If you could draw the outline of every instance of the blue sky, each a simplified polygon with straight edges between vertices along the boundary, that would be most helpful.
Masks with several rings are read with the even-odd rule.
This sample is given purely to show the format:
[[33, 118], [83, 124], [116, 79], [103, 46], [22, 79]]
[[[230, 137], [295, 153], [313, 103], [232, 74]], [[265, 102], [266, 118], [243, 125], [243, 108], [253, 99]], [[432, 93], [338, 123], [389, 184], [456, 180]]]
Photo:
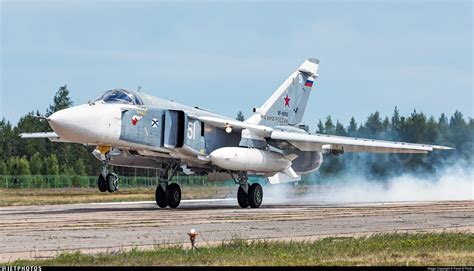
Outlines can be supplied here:
[[221, 114], [233, 116], [241, 109], [248, 118], [253, 107], [260, 106], [285, 79], [308, 57], [320, 58], [320, 77], [310, 99], [304, 120], [314, 130], [318, 120], [330, 115], [346, 124], [352, 115], [362, 122], [368, 114], [377, 110], [383, 115], [390, 114], [397, 105], [402, 114], [409, 114], [413, 109], [437, 116], [443, 112], [451, 114], [457, 109], [469, 116], [473, 116], [472, 61], [472, 2], [448, 1], [444, 2], [380, 1], [322, 1], [237, 2], [213, 2], [103, 1], [1, 1], [1, 68], [0, 115], [15, 123], [21, 116], [35, 108], [44, 113], [59, 86], [67, 83], [75, 104], [83, 103], [98, 96], [105, 90], [117, 87], [135, 89], [140, 85], [143, 91], [182, 103], [202, 107]]

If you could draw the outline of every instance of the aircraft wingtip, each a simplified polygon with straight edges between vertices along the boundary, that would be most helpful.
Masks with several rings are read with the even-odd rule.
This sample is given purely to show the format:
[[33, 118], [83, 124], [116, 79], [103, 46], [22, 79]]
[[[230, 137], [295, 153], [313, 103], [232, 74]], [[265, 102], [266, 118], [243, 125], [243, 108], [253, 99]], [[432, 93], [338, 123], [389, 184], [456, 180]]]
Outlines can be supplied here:
[[433, 146], [433, 149], [436, 150], [453, 150], [456, 148], [444, 146]]

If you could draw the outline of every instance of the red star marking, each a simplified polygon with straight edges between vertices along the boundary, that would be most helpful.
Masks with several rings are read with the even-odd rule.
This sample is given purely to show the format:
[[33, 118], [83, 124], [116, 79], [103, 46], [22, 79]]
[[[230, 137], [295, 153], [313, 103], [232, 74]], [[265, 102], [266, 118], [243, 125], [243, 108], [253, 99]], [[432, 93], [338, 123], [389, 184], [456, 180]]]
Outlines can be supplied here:
[[288, 93], [284, 99], [285, 103], [286, 104], [284, 105], [289, 107], [289, 105], [290, 107], [289, 102], [291, 99], [288, 95]]

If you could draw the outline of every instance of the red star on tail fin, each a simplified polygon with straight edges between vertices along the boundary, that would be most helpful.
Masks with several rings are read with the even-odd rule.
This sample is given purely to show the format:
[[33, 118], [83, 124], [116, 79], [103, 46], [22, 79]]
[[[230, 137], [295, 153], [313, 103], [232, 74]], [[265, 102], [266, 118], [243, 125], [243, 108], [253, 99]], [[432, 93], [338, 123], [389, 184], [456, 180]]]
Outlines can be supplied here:
[[289, 107], [289, 105], [290, 107], [289, 102], [291, 99], [288, 95], [288, 93], [284, 99], [285, 103], [286, 104], [284, 105]]

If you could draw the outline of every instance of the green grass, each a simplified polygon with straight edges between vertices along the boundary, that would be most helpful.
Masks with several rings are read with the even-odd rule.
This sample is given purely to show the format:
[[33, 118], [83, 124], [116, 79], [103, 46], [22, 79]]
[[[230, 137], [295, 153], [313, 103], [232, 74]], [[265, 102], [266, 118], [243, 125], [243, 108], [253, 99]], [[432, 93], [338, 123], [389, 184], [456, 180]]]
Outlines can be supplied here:
[[157, 247], [151, 250], [135, 250], [112, 253], [102, 253], [94, 255], [84, 254], [80, 252], [66, 253], [61, 254], [54, 258], [43, 260], [21, 260], [9, 263], [9, 265], [140, 265], [301, 265], [429, 265], [433, 266], [446, 265], [474, 265], [474, 233], [444, 233], [424, 233], [408, 234], [404, 233], [378, 234], [367, 237], [349, 238], [331, 237], [312, 242], [252, 241], [235, 240], [212, 247], [201, 247], [195, 251], [176, 246], [172, 247]]
[[[112, 202], [150, 201], [155, 200], [155, 187], [147, 188], [125, 188], [121, 189], [117, 192], [111, 193], [101, 193], [95, 188], [72, 188], [50, 189], [46, 188], [34, 189], [0, 189], [0, 206], [17, 206], [38, 205], [61, 204], [79, 203]], [[230, 195], [235, 195], [237, 187], [215, 186], [186, 186], [181, 188], [183, 189], [183, 199], [219, 198], [224, 198]]]

